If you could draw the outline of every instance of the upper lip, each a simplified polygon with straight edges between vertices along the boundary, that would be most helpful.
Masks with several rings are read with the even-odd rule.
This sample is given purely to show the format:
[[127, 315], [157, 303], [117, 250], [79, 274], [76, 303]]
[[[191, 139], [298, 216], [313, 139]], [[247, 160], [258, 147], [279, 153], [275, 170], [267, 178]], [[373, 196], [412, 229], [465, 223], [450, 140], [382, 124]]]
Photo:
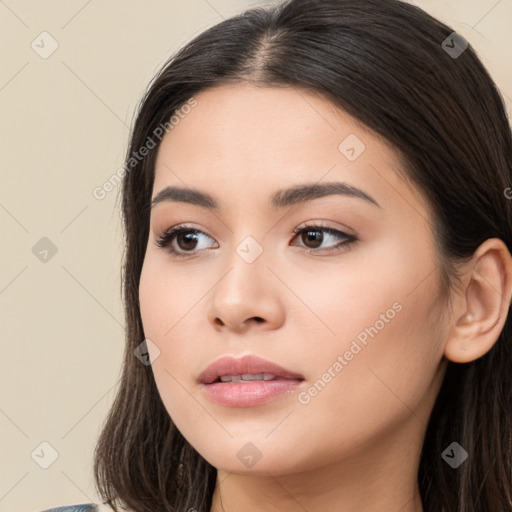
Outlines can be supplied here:
[[256, 356], [248, 355], [240, 358], [236, 358], [232, 356], [224, 356], [218, 359], [211, 364], [199, 375], [198, 379], [201, 383], [208, 384], [212, 383], [217, 380], [220, 376], [250, 374], [269, 373], [277, 377], [303, 380], [304, 376], [286, 369], [275, 363]]

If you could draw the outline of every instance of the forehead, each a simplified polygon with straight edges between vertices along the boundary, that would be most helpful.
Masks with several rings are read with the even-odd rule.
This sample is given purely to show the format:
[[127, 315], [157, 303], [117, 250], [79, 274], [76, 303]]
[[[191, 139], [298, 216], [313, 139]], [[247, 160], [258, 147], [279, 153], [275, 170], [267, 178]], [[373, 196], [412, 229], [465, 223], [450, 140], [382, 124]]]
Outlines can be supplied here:
[[[154, 194], [168, 185], [187, 186], [204, 189], [219, 197], [220, 201], [234, 201], [233, 193], [245, 200], [261, 196], [267, 199], [276, 190], [303, 183], [326, 181], [345, 181], [356, 187], [364, 188], [374, 197], [379, 196], [381, 204], [398, 199], [396, 195], [415, 195], [393, 169], [400, 168], [399, 156], [387, 141], [325, 98], [307, 90], [289, 87], [258, 87], [247, 83], [220, 86], [202, 91], [194, 97], [197, 102], [164, 137], [159, 148], [155, 168]], [[416, 193], [416, 201], [422, 201]]]
[[[163, 139], [160, 153], [166, 151], [173, 152], [176, 158], [192, 160], [198, 158], [225, 159], [248, 158], [266, 161], [270, 158], [300, 160], [302, 155], [314, 156], [320, 162], [323, 154], [311, 155], [311, 148], [337, 149], [338, 144], [349, 134], [354, 134], [363, 142], [375, 146], [377, 142], [381, 153], [386, 142], [379, 142], [371, 132], [356, 120], [327, 100], [317, 94], [301, 89], [289, 87], [258, 87], [247, 83], [220, 86], [200, 92], [195, 98], [197, 103]], [[200, 151], [185, 155], [193, 144]]]

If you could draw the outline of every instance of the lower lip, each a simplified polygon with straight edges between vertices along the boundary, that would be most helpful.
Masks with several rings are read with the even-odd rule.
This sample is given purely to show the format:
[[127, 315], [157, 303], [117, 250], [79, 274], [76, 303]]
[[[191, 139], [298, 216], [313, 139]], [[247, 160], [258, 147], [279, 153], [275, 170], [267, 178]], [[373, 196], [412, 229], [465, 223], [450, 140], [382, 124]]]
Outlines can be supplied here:
[[266, 403], [278, 396], [284, 393], [292, 393], [304, 381], [293, 379], [275, 379], [266, 381], [230, 382], [223, 383], [217, 382], [210, 384], [202, 384], [204, 391], [209, 399], [218, 404], [235, 407], [250, 407]]

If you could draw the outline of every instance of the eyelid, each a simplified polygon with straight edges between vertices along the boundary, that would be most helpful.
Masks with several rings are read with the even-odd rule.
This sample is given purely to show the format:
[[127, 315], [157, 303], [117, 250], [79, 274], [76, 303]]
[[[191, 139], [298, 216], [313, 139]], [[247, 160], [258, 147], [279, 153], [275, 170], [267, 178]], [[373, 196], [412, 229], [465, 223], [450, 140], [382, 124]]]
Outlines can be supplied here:
[[346, 235], [350, 237], [355, 237], [355, 233], [353, 233], [353, 230], [345, 226], [335, 227], [331, 225], [326, 223], [328, 221], [316, 220], [308, 220], [310, 221], [305, 221], [297, 226], [292, 232], [296, 233], [308, 228], [320, 228], [337, 232]]

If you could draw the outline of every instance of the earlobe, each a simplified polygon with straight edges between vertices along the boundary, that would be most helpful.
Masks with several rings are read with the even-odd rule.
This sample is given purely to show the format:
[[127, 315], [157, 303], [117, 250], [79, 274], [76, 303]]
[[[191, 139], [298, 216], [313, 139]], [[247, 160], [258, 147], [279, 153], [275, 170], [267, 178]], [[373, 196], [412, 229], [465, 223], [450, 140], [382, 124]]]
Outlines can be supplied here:
[[458, 311], [454, 315], [449, 337], [446, 341], [444, 354], [446, 358], [453, 362], [466, 363], [477, 359], [489, 351], [497, 341], [507, 319], [512, 293], [512, 258], [505, 244], [500, 239], [492, 238], [483, 242], [475, 252], [473, 259], [467, 274], [464, 278], [465, 286], [465, 296]]

